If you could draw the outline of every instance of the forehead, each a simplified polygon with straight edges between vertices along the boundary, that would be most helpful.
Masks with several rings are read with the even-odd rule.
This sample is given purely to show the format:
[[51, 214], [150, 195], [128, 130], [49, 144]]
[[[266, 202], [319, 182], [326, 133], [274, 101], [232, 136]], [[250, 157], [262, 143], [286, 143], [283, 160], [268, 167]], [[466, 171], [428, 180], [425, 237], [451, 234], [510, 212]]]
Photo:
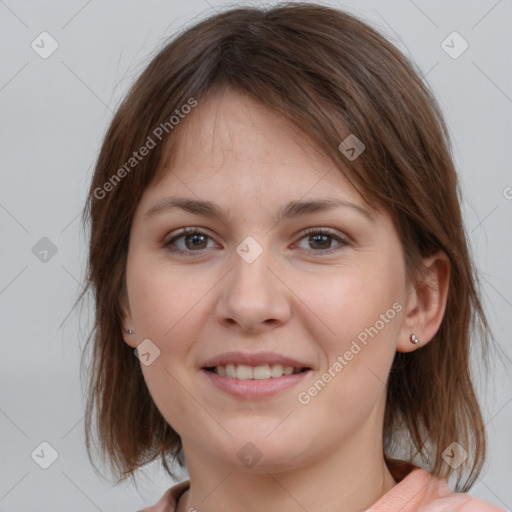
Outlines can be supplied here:
[[325, 164], [331, 162], [298, 127], [247, 95], [243, 95], [228, 89], [221, 93], [217, 93], [200, 102], [197, 108], [183, 126], [176, 154], [176, 167], [200, 162], [204, 166], [215, 167], [232, 162], [246, 161], [253, 166], [265, 167], [272, 163], [311, 161]]
[[288, 193], [288, 199], [293, 200], [312, 192], [316, 195], [329, 193], [332, 197], [333, 191], [343, 192], [345, 198], [357, 199], [361, 197], [344, 176], [340, 168], [297, 126], [250, 97], [227, 89], [221, 93], [217, 92], [199, 101], [198, 106], [182, 122], [168, 150], [167, 161], [158, 178], [147, 193], [155, 196], [162, 188], [191, 192], [201, 196], [206, 193], [209, 197], [220, 195], [227, 187], [234, 192], [252, 194], [255, 186], [267, 197], [278, 191], [281, 195]]

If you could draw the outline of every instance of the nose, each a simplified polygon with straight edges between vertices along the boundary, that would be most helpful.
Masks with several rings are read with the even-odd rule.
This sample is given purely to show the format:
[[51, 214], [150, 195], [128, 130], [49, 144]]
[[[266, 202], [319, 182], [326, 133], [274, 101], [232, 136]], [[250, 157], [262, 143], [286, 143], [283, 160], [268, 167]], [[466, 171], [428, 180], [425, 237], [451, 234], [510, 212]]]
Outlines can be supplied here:
[[269, 250], [265, 250], [252, 262], [250, 258], [244, 259], [243, 252], [234, 254], [232, 269], [219, 285], [220, 291], [214, 313], [218, 322], [231, 329], [235, 328], [242, 332], [255, 334], [284, 325], [289, 319], [291, 315], [291, 303], [290, 298], [291, 292], [280, 275], [279, 266], [274, 258], [273, 262]]

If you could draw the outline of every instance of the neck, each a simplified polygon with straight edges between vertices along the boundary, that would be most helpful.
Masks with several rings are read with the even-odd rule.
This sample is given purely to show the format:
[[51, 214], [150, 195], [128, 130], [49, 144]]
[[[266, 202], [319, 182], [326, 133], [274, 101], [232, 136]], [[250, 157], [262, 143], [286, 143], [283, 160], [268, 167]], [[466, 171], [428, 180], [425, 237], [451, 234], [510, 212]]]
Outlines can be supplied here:
[[357, 442], [352, 443], [340, 451], [322, 454], [318, 459], [305, 466], [286, 471], [241, 472], [218, 466], [212, 461], [192, 457], [191, 463], [187, 460], [191, 484], [190, 491], [183, 496], [179, 503], [178, 512], [193, 510], [204, 512], [217, 512], [221, 510], [228, 512], [260, 512], [277, 509], [281, 512], [295, 512], [300, 509], [321, 512], [330, 512], [334, 510], [341, 512], [361, 512], [367, 509], [393, 487], [396, 483], [384, 460], [382, 450], [375, 446], [361, 450], [361, 444]]

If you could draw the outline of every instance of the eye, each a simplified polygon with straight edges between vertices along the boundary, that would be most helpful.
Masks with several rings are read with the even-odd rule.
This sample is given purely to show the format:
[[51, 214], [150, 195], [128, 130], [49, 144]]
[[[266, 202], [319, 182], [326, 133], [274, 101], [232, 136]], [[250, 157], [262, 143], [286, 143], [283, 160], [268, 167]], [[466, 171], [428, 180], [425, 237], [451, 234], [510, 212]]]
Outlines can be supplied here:
[[[192, 252], [197, 252], [203, 249], [207, 249], [206, 245], [206, 240], [210, 238], [208, 234], [197, 228], [183, 228], [172, 238], [168, 242], [164, 243], [164, 247], [168, 248], [172, 252], [184, 254]], [[171, 247], [177, 245], [177, 241], [183, 241], [184, 248], [177, 247], [179, 248]]]
[[[319, 250], [313, 250], [313, 252], [319, 252], [323, 254], [330, 254], [341, 249], [345, 246], [349, 245], [348, 241], [342, 237], [325, 228], [311, 228], [305, 231], [306, 236], [302, 236], [301, 240], [307, 239], [308, 245], [319, 248]], [[333, 248], [330, 247], [333, 239], [339, 243]]]
[[[175, 236], [168, 241], [164, 243], [164, 247], [174, 253], [189, 255], [194, 252], [198, 253], [203, 250], [208, 249], [207, 242], [211, 237], [205, 232], [198, 228], [193, 227], [191, 228], [183, 228], [177, 232]], [[303, 249], [318, 253], [325, 254], [330, 254], [341, 249], [345, 246], [350, 245], [348, 241], [330, 230], [323, 228], [310, 228], [302, 235], [301, 241], [307, 239], [307, 242], [310, 246], [317, 247], [317, 249]], [[332, 240], [337, 241], [337, 245], [331, 249]]]

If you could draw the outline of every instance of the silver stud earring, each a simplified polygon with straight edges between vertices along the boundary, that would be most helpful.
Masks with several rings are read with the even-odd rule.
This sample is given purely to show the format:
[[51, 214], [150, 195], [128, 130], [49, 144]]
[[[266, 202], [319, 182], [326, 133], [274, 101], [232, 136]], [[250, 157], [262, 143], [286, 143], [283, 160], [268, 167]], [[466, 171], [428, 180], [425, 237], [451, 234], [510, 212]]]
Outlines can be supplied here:
[[126, 327], [125, 326], [125, 331], [129, 334], [134, 334], [134, 331]]
[[413, 332], [410, 337], [410, 339], [411, 343], [416, 344], [418, 344], [420, 341], [415, 335]]

